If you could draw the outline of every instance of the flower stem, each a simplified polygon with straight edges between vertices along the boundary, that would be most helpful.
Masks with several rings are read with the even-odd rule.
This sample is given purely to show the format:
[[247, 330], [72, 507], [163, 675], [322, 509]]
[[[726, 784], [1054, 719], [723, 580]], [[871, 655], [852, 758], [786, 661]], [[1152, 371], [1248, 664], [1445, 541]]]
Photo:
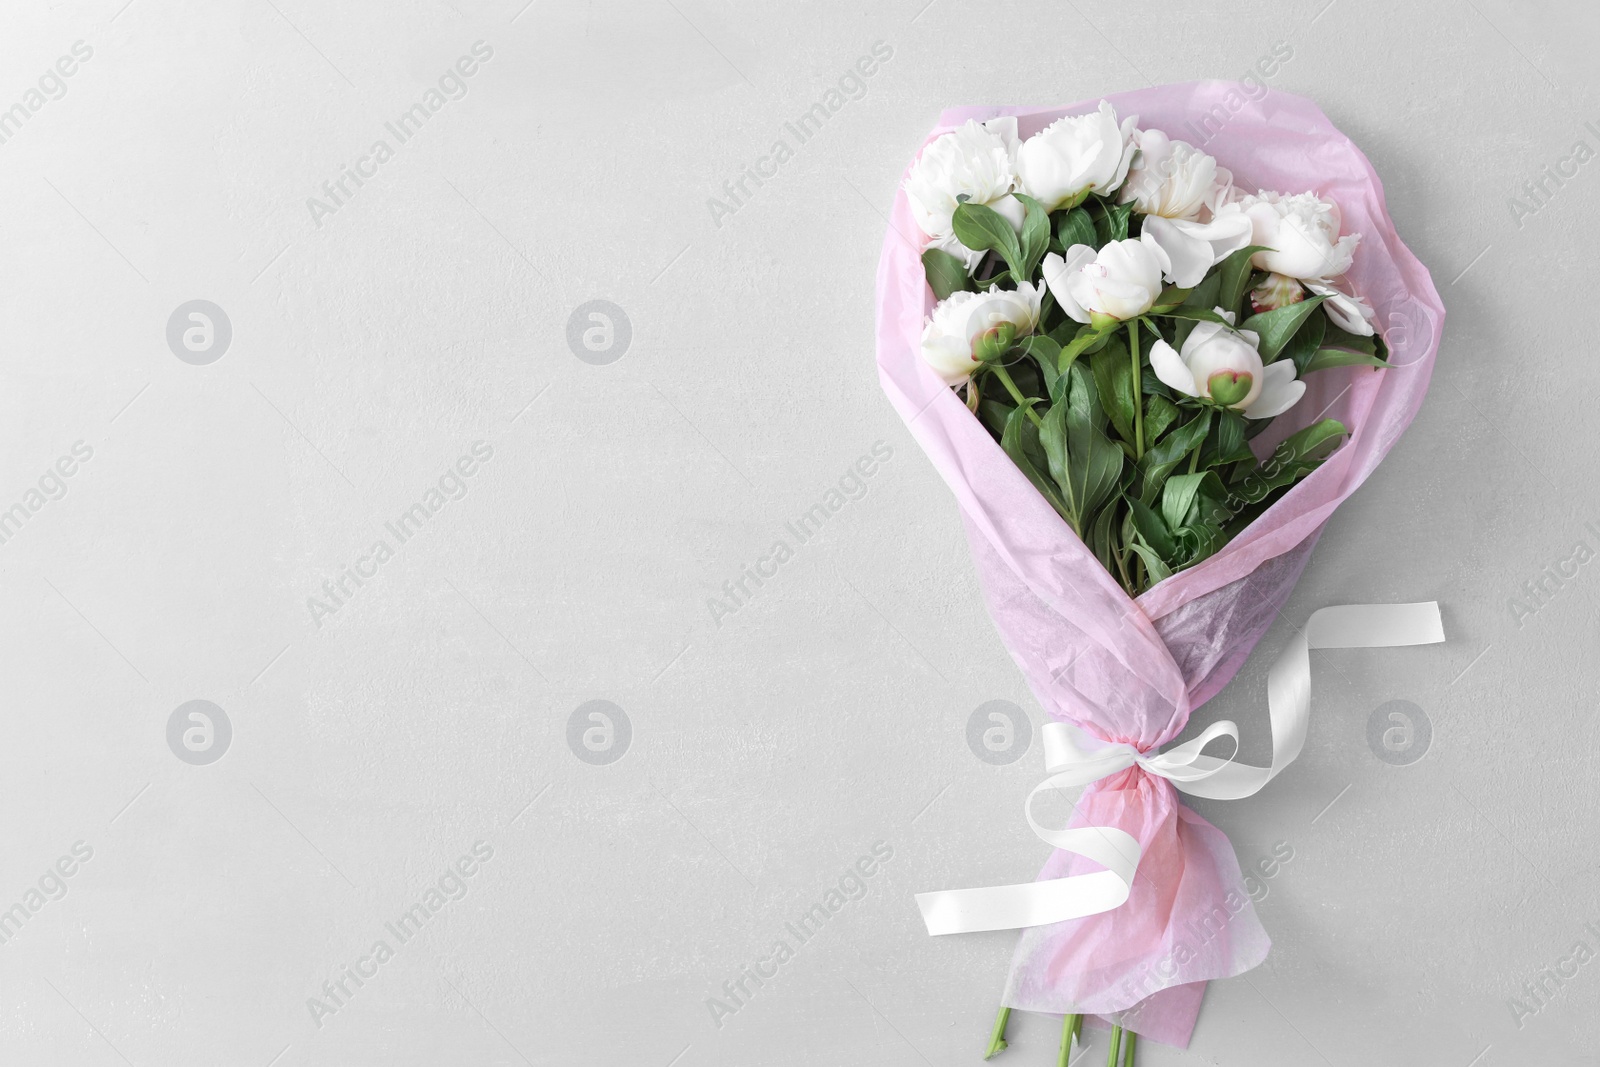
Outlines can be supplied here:
[[1125, 1031], [1123, 1037], [1124, 1059], [1123, 1063], [1124, 1067], [1134, 1067], [1135, 1050], [1137, 1041], [1137, 1034], [1132, 1031]]
[[1188, 473], [1192, 474], [1196, 472], [1200, 455], [1204, 440], [1196, 444], [1191, 454], [1190, 460], [1188, 468]]
[[1143, 422], [1143, 407], [1141, 375], [1141, 363], [1138, 333], [1139, 328], [1137, 320], [1131, 320], [1127, 323], [1129, 336], [1132, 376], [1133, 397], [1135, 410], [1135, 442], [1136, 460], [1142, 460], [1144, 453]]
[[1112, 1025], [1109, 1052], [1107, 1067], [1120, 1067], [1120, 1041], [1123, 1032], [1120, 1026]]
[[984, 1057], [985, 1061], [997, 1055], [1008, 1047], [1005, 1037], [1005, 1031], [1008, 1023], [1011, 1007], [1001, 1006], [998, 1013], [991, 1036], [989, 1045]]
[[1081, 1016], [1076, 1014], [1069, 1014], [1064, 1016], [1062, 1034], [1058, 1055], [1058, 1062], [1057, 1067], [1068, 1067], [1074, 1038], [1081, 1024]]
[[1042, 421], [1031, 405], [1022, 395], [1006, 369], [998, 364], [992, 364], [991, 371], [999, 378], [1018, 406], [1024, 409], [1036, 427], [1042, 428]]

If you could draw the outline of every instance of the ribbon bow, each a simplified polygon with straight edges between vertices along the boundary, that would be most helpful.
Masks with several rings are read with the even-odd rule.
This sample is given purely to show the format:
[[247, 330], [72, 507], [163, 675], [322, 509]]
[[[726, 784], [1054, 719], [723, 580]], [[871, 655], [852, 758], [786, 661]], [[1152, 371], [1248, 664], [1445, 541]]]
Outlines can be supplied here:
[[[1084, 785], [1134, 766], [1169, 781], [1181, 792], [1213, 799], [1241, 799], [1257, 792], [1300, 755], [1310, 719], [1310, 649], [1390, 647], [1438, 643], [1445, 640], [1436, 602], [1389, 605], [1345, 605], [1315, 611], [1269, 671], [1268, 706], [1273, 755], [1271, 766], [1261, 767], [1236, 762], [1240, 733], [1234, 721], [1220, 720], [1189, 741], [1165, 751], [1142, 751], [1132, 744], [1100, 740], [1068, 722], [1051, 721], [1042, 730], [1047, 776], [1025, 799], [1024, 815], [1037, 836], [1051, 846], [1085, 857], [1104, 870], [1038, 882], [918, 894], [916, 899], [930, 935], [1038, 926], [1113, 910], [1127, 900], [1142, 851], [1138, 840], [1116, 827], [1047, 828], [1034, 819], [1031, 802], [1043, 791]], [[1235, 742], [1227, 758], [1205, 755], [1203, 749], [1224, 735]]]

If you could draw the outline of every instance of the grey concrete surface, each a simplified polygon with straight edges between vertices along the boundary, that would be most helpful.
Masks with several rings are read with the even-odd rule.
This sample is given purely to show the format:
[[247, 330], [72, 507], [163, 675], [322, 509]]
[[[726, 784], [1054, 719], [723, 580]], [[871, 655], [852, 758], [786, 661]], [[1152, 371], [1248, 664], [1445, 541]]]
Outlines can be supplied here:
[[[1318, 653], [1312, 734], [1301, 762], [1259, 798], [1199, 805], [1250, 861], [1291, 850], [1258, 908], [1276, 943], [1265, 967], [1211, 988], [1190, 1049], [1142, 1048], [1144, 1064], [1514, 1065], [1600, 1063], [1600, 908], [1595, 775], [1596, 497], [1594, 304], [1600, 107], [1593, 5], [1472, 0], [1103, 4], [862, 3], [88, 0], [7, 6], [0, 19], [1, 508], [23, 505], [0, 550], [5, 742], [1, 747], [0, 1063], [90, 1065], [626, 1064], [653, 1067], [975, 1064], [1010, 957], [1011, 935], [927, 939], [911, 898], [919, 890], [1031, 877], [1044, 857], [1016, 810], [1038, 773], [1038, 748], [998, 766], [968, 750], [967, 720], [990, 700], [1040, 715], [984, 615], [953, 502], [879, 393], [872, 360], [873, 272], [895, 180], [942, 107], [964, 103], [1057, 104], [1155, 82], [1240, 76], [1279, 42], [1293, 50], [1270, 84], [1314, 97], [1378, 165], [1402, 236], [1431, 268], [1451, 314], [1430, 399], [1403, 442], [1329, 527], [1289, 608], [1292, 618], [1331, 602], [1439, 599], [1450, 642], [1430, 649]], [[1423, 758], [1397, 765], [1368, 744], [1369, 721], [1394, 700], [1430, 724]], [[803, 144], [785, 130], [879, 42], [893, 55]], [[1264, 722], [1265, 674], [1285, 625], [1208, 712]], [[876, 448], [875, 474], [807, 541], [785, 528]], [[1057, 1020], [1018, 1017], [1003, 1064], [1054, 1063]], [[733, 212], [707, 205], [783, 137], [793, 154]], [[707, 1006], [782, 939], [793, 952], [732, 1015]], [[780, 540], [793, 551], [735, 612], [708, 606]], [[803, 943], [785, 925], [838, 889], [853, 897]], [[877, 847], [872, 878], [840, 880]]]

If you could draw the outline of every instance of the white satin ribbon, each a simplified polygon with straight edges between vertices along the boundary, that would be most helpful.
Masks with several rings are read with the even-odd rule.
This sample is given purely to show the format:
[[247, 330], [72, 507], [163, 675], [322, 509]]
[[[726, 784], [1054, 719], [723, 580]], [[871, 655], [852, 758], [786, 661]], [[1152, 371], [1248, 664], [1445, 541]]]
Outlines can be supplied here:
[[[1273, 753], [1270, 767], [1235, 763], [1240, 734], [1234, 721], [1217, 721], [1192, 740], [1165, 751], [1140, 752], [1132, 744], [1102, 742], [1070, 724], [1053, 721], [1044, 726], [1042, 736], [1048, 777], [1031, 791], [1024, 804], [1024, 815], [1037, 836], [1052, 847], [1087, 858], [1105, 870], [1030, 883], [917, 894], [917, 902], [930, 935], [1024, 928], [1110, 911], [1127, 900], [1142, 851], [1134, 837], [1115, 827], [1047, 828], [1034, 820], [1032, 800], [1043, 791], [1083, 785], [1134, 766], [1168, 780], [1182, 792], [1212, 799], [1239, 799], [1255, 794], [1298, 757], [1304, 745], [1310, 714], [1310, 649], [1390, 647], [1438, 643], [1445, 640], [1436, 602], [1410, 604], [1333, 606], [1315, 612], [1270, 669], [1268, 683], [1269, 720]], [[1225, 735], [1235, 742], [1226, 759], [1202, 754], [1210, 743]]]

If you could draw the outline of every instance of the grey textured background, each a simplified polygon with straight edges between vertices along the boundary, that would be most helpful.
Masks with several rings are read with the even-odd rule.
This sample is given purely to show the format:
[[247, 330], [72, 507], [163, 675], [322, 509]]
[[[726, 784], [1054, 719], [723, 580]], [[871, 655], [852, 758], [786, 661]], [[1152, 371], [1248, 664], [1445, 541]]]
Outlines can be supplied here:
[[[1375, 160], [1401, 233], [1432, 271], [1451, 313], [1430, 399], [1400, 447], [1332, 522], [1287, 613], [1297, 620], [1327, 602], [1439, 599], [1450, 643], [1421, 649], [1318, 653], [1312, 735], [1299, 765], [1257, 799], [1197, 805], [1231, 836], [1244, 863], [1292, 848], [1257, 907], [1276, 944], [1264, 968], [1212, 986], [1190, 1050], [1144, 1047], [1145, 1064], [1583, 1064], [1600, 1062], [1600, 910], [1593, 670], [1596, 607], [1592, 317], [1600, 162], [1587, 162], [1520, 219], [1508, 201], [1582, 142], [1600, 148], [1595, 8], [1582, 3], [1301, 3], [761, 5], [702, 0], [607, 3], [100, 0], [7, 6], [0, 27], [0, 108], [25, 103], [0, 149], [1, 504], [28, 514], [0, 548], [6, 739], [0, 750], [0, 909], [23, 905], [0, 948], [0, 1062], [99, 1065], [633, 1064], [646, 1066], [977, 1063], [1013, 937], [926, 938], [913, 892], [1031, 877], [1044, 857], [1016, 810], [1038, 773], [1038, 750], [996, 767], [967, 748], [968, 716], [993, 699], [1039, 714], [984, 615], [953, 502], [879, 393], [872, 361], [872, 278], [894, 182], [943, 105], [1061, 103], [1154, 82], [1243, 75], [1280, 41], [1294, 51], [1269, 84], [1312, 96]], [[893, 857], [734, 1014], [715, 1024], [707, 1005], [880, 840]], [[715, 221], [708, 204], [880, 40], [894, 55], [733, 214]], [[493, 56], [335, 212], [315, 218], [307, 205], [480, 40]], [[233, 340], [209, 366], [180, 362], [166, 342], [168, 316], [194, 298], [224, 309]], [[221, 706], [234, 732], [221, 760], [192, 766], [168, 747], [168, 717], [195, 698]], [[1426, 757], [1397, 767], [1368, 746], [1368, 717], [1389, 700], [1411, 701], [1432, 723]], [[609, 366], [580, 361], [566, 340], [573, 310], [597, 298], [624, 309], [632, 341]], [[632, 732], [621, 760], [595, 766], [569, 748], [569, 717], [597, 698], [623, 709]], [[481, 440], [493, 454], [403, 547], [385, 530]], [[893, 454], [809, 542], [784, 531], [880, 441]], [[493, 854], [405, 944], [385, 932], [474, 843]], [[1207, 712], [1264, 724], [1264, 670], [1285, 640], [1282, 626]], [[306, 602], [383, 537], [398, 551], [334, 611], [314, 620]], [[795, 551], [737, 612], [715, 620], [706, 602], [784, 539]], [[382, 939], [395, 955], [318, 1021], [306, 1003]], [[1004, 1063], [1054, 1063], [1057, 1020], [1018, 1017]], [[31, 511], [27, 493], [78, 442], [93, 454]], [[88, 58], [31, 110], [25, 95], [80, 40]], [[1537, 1013], [1513, 1009], [1548, 967], [1566, 971]]]

